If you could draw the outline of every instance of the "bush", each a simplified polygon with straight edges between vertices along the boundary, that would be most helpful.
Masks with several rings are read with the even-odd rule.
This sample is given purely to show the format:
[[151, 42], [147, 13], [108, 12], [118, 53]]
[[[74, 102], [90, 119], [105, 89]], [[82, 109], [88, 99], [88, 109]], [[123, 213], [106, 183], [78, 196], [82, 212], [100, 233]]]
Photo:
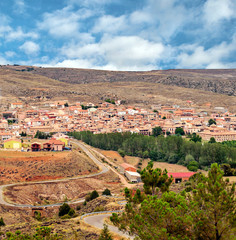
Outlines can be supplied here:
[[102, 206], [97, 206], [94, 210], [93, 212], [100, 212], [105, 211], [104, 207]]
[[109, 189], [105, 189], [102, 194], [103, 195], [111, 195], [111, 193]]
[[75, 210], [72, 208], [71, 207], [68, 213], [69, 216], [73, 216], [75, 214]]
[[60, 206], [59, 211], [59, 216], [63, 216], [69, 213], [70, 209], [71, 209], [69, 205], [67, 203], [63, 203], [63, 204], [64, 205]]
[[3, 218], [1, 216], [0, 221], [0, 226], [5, 226], [5, 224]]
[[81, 209], [81, 205], [79, 205], [76, 207], [76, 211], [77, 209], [78, 211]]

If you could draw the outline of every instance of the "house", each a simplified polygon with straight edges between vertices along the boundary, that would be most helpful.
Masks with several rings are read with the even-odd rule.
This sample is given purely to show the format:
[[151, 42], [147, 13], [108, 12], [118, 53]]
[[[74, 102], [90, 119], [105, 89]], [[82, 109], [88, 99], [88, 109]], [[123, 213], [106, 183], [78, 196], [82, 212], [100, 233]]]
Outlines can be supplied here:
[[16, 149], [14, 150], [18, 149], [21, 149], [22, 145], [21, 140], [15, 139], [8, 139], [10, 140], [5, 140], [4, 143], [4, 149]]
[[31, 148], [32, 152], [41, 151], [41, 145], [42, 144], [38, 143], [34, 142], [36, 143], [32, 143]]
[[47, 142], [43, 144], [43, 149], [47, 151], [62, 151], [65, 145], [65, 143], [59, 140], [52, 139]]
[[11, 108], [14, 109], [19, 108], [23, 108], [23, 103], [19, 102], [14, 102], [16, 103], [11, 103]]
[[131, 165], [126, 163], [122, 163], [121, 165], [120, 163], [120, 173], [124, 174], [125, 172], [126, 171], [135, 172], [138, 170], [133, 166]]
[[43, 144], [43, 150], [47, 151], [51, 151], [52, 149], [52, 144], [47, 142]]
[[141, 182], [141, 177], [139, 173], [130, 171], [125, 171], [125, 174], [124, 174], [128, 179], [130, 182], [135, 183]]
[[172, 176], [173, 178], [173, 182], [175, 183], [179, 183], [184, 181], [188, 181], [190, 177], [194, 175], [197, 172], [177, 172], [173, 173], [168, 173], [169, 178], [170, 177]]

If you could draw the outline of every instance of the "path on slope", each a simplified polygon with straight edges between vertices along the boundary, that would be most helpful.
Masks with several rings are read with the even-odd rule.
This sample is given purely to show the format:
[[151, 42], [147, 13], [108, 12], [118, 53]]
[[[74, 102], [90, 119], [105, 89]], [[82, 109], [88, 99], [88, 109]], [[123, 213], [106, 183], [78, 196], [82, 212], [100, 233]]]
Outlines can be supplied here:
[[[111, 167], [107, 166], [106, 166], [98, 160], [97, 159], [88, 149], [88, 146], [77, 141], [73, 141], [74, 145], [75, 144], [85, 152], [88, 156], [90, 158], [98, 165], [101, 170], [100, 172], [88, 175], [83, 176], [71, 177], [73, 178], [60, 179], [44, 181], [33, 182], [27, 183], [17, 183], [2, 185], [0, 187], [0, 204], [13, 207], [28, 208], [38, 207], [39, 208], [48, 207], [59, 206], [63, 204], [61, 203], [57, 203], [53, 204], [36, 206], [32, 205], [21, 204], [17, 204], [6, 202], [3, 196], [3, 190], [8, 187], [13, 186], [25, 185], [26, 184], [28, 185], [33, 184], [44, 184], [51, 183], [64, 182], [72, 180], [87, 178], [94, 177], [105, 173], [111, 170], [117, 174], [120, 178], [122, 177], [119, 173], [115, 172]], [[79, 203], [84, 201], [84, 199], [79, 199], [75, 201], [70, 201], [67, 203]], [[122, 183], [124, 182], [124, 179], [121, 179]]]

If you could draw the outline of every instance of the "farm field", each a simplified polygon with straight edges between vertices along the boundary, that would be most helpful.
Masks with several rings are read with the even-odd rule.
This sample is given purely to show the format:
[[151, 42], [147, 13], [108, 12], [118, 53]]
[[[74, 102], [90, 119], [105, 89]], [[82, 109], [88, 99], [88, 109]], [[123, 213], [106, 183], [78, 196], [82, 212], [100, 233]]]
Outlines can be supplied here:
[[30, 152], [8, 151], [0, 151], [0, 175], [1, 179], [0, 182], [1, 184], [17, 182], [37, 181], [70, 177], [81, 175], [85, 175], [90, 173], [94, 173], [99, 170], [95, 163], [90, 159], [82, 152], [77, 151], [61, 152]]

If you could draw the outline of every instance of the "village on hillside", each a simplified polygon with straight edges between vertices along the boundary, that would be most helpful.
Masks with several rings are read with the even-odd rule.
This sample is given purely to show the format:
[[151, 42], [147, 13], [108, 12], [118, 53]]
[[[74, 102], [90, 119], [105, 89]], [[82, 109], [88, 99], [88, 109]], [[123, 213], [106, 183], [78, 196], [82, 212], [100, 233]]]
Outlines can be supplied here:
[[[13, 102], [6, 106], [1, 105], [0, 120], [0, 143], [3, 149], [15, 149], [31, 151], [61, 151], [70, 149], [67, 133], [74, 131], [90, 131], [94, 133], [128, 132], [146, 135], [151, 135], [153, 128], [160, 126], [164, 132], [165, 136], [175, 134], [176, 128], [182, 128], [185, 134], [190, 134], [195, 133], [208, 142], [212, 137], [218, 142], [236, 140], [236, 115], [227, 111], [227, 109], [220, 107], [211, 108], [211, 104], [207, 103], [204, 107], [199, 108], [193, 107], [190, 100], [188, 107], [174, 106], [163, 106], [159, 105], [151, 106], [151, 109], [145, 109], [132, 106], [127, 106], [120, 104], [122, 102], [108, 99], [107, 101], [98, 104], [92, 103], [68, 102], [67, 100], [38, 102], [38, 104], [28, 105], [21, 102]], [[38, 137], [35, 135], [43, 133], [44, 137]], [[34, 141], [35, 136], [41, 140]], [[213, 124], [208, 124], [210, 119]]]

